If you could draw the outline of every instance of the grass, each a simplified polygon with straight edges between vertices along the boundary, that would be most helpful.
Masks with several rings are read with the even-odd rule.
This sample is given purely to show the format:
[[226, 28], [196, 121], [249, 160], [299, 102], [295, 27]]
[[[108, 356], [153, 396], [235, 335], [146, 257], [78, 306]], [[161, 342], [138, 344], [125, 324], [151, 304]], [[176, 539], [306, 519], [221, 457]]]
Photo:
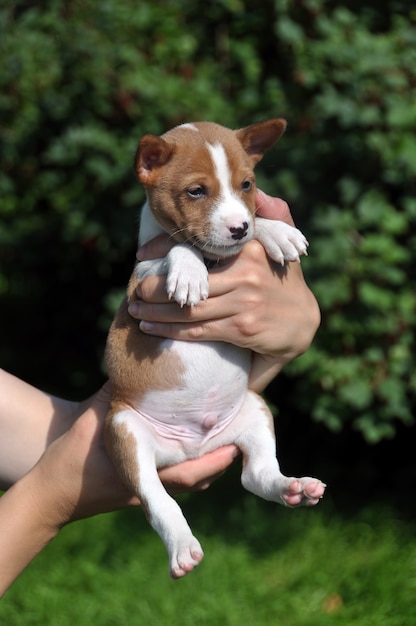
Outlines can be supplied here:
[[185, 498], [183, 504], [188, 518], [205, 551], [205, 559], [196, 571], [178, 582], [168, 578], [166, 554], [160, 540], [147, 525], [140, 511], [124, 511], [72, 524], [35, 560], [0, 602], [0, 625], [5, 626], [136, 626], [238, 626], [242, 624], [292, 626], [411, 626], [416, 623], [416, 525], [402, 521], [391, 511], [375, 506], [350, 516], [338, 514], [330, 502], [325, 501], [315, 510], [289, 510], [263, 502], [248, 494], [228, 495], [223, 491], [221, 504], [201, 493]]

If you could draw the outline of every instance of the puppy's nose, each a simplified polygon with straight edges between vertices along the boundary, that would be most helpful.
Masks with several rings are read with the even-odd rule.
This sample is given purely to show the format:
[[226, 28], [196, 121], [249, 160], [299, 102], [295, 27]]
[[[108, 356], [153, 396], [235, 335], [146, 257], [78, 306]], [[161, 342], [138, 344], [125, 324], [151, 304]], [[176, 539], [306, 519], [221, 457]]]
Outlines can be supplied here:
[[248, 222], [244, 222], [239, 226], [229, 227], [231, 234], [232, 239], [236, 240], [240, 240], [244, 238], [247, 234], [248, 230]]

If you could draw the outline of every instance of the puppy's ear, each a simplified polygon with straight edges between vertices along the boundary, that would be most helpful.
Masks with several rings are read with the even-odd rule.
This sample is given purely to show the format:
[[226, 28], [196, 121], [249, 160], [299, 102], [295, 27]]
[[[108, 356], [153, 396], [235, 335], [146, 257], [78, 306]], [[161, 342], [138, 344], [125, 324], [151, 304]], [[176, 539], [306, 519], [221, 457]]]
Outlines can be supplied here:
[[266, 150], [270, 148], [279, 139], [286, 129], [287, 124], [286, 120], [279, 118], [275, 118], [270, 120], [253, 124], [245, 128], [235, 131], [237, 137], [243, 146], [244, 149], [251, 158], [254, 165], [261, 160]]
[[144, 136], [139, 143], [135, 156], [134, 167], [137, 178], [144, 185], [151, 185], [155, 182], [159, 168], [166, 164], [170, 159], [174, 152], [174, 146], [168, 143], [160, 137], [148, 134]]

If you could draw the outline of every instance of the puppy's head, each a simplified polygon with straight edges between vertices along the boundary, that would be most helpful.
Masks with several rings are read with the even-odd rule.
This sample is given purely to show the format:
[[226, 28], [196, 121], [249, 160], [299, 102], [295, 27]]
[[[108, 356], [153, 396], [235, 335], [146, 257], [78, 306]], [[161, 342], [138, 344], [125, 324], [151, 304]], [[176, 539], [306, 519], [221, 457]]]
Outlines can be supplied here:
[[254, 165], [262, 158], [265, 151], [279, 139], [286, 127], [286, 120], [277, 118], [234, 131], [210, 122], [202, 122], [178, 126], [161, 136], [145, 135], [140, 142], [135, 156], [135, 169], [138, 180], [146, 187], [150, 207], [157, 221], [175, 240], [197, 246], [207, 258], [218, 259], [237, 254], [241, 248], [254, 235], [255, 191]]

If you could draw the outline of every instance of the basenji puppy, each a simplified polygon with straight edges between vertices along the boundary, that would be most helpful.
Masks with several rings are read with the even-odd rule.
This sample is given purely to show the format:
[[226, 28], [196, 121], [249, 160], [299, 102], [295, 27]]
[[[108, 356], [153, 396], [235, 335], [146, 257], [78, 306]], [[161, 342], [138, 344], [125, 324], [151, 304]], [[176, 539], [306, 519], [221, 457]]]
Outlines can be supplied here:
[[273, 418], [264, 400], [247, 388], [251, 357], [250, 351], [224, 342], [186, 342], [144, 335], [128, 312], [128, 304], [136, 298], [136, 286], [147, 275], [165, 275], [168, 295], [182, 306], [195, 306], [209, 295], [207, 261], [218, 261], [238, 254], [244, 245], [254, 237], [261, 242], [271, 259], [279, 263], [295, 260], [306, 251], [307, 241], [300, 231], [282, 222], [256, 217], [254, 166], [285, 131], [286, 123], [283, 119], [272, 119], [234, 131], [213, 123], [205, 122], [181, 125], [160, 136], [146, 135], [140, 140], [135, 159], [135, 172], [148, 193], [140, 221], [139, 246], [165, 231], [176, 243], [165, 258], [136, 264], [124, 299], [110, 329], [106, 350], [106, 363], [112, 387], [112, 399], [105, 430], [107, 448], [124, 482], [139, 498], [152, 527], [158, 532], [168, 550], [171, 576], [177, 578], [189, 573], [203, 558], [202, 548], [192, 532], [178, 504], [166, 491], [160, 481], [157, 470], [206, 453], [230, 443], [237, 444], [243, 455], [242, 484], [247, 490], [269, 501], [314, 506], [324, 494], [325, 485], [313, 477], [289, 478], [281, 473], [276, 456]]

